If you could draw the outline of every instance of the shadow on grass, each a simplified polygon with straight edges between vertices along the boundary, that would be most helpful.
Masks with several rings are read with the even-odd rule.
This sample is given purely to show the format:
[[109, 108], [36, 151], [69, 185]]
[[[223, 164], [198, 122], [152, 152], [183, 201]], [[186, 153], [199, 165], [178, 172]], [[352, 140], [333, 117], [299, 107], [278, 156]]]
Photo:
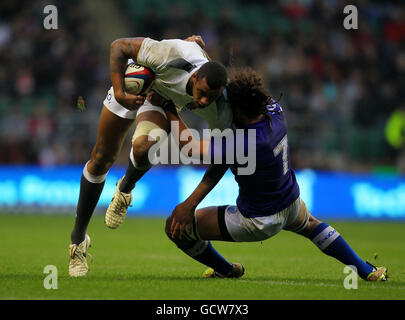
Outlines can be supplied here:
[[17, 280], [21, 281], [22, 280], [36, 280], [43, 281], [46, 276], [45, 274], [14, 274], [11, 273], [7, 274], [0, 274], [0, 282], [4, 281]]
[[195, 276], [186, 276], [156, 275], [141, 274], [121, 275], [96, 275], [92, 274], [94, 275], [89, 275], [85, 277], [79, 278], [73, 278], [66, 276], [62, 278], [66, 279], [70, 281], [83, 280], [107, 281], [166, 281], [180, 281], [201, 280], [205, 280], [201, 277]]
[[[344, 288], [344, 279], [327, 279], [319, 277], [306, 279], [294, 277], [244, 277], [240, 281], [259, 283], [273, 285], [305, 286], [328, 287]], [[390, 280], [383, 282], [371, 282], [358, 278], [358, 284], [364, 288], [371, 287], [375, 287], [396, 289], [405, 290], [405, 281]]]
[[[145, 274], [146, 273], [138, 274], [106, 274], [108, 273], [102, 274], [93, 273], [89, 272], [88, 276], [82, 277], [71, 277], [66, 274], [58, 274], [58, 280], [79, 281], [141, 281], [145, 280], [152, 281], [180, 281], [201, 280], [205, 280], [201, 276], [177, 275], [167, 275]], [[0, 274], [0, 282], [7, 281], [24, 281], [28, 280], [33, 281], [43, 281], [47, 276], [47, 274], [40, 273], [36, 274], [26, 273], [6, 273], [4, 274]]]
[[[81, 283], [118, 281], [129, 282], [133, 281], [137, 282], [148, 281], [163, 281], [167, 282], [174, 281], [186, 282], [191, 281], [205, 281], [212, 284], [212, 281], [231, 281], [236, 283], [240, 281], [242, 285], [252, 283], [266, 285], [301, 286], [330, 287], [343, 288], [343, 279], [327, 279], [319, 277], [306, 279], [294, 277], [260, 276], [245, 276], [239, 279], [206, 279], [199, 275], [174, 275], [152, 274], [138, 273], [140, 274], [107, 274], [90, 273], [86, 276], [77, 278], [70, 277], [66, 274], [58, 274], [58, 281], [80, 282]], [[0, 274], [0, 283], [13, 282], [34, 281], [43, 282], [47, 275], [40, 273], [36, 274], [12, 273]], [[371, 287], [375, 287], [396, 289], [405, 290], [405, 282], [393, 280], [385, 282], [368, 282], [359, 278], [359, 283], [363, 288]]]

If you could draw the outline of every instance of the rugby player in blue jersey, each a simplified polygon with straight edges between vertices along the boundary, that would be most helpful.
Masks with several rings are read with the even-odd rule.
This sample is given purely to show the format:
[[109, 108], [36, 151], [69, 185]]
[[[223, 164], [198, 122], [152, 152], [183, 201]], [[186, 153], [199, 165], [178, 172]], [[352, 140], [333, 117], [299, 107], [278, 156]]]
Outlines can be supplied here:
[[[209, 207], [196, 210], [197, 206], [221, 179], [229, 167], [227, 164], [213, 164], [209, 166], [201, 182], [188, 198], [176, 207], [166, 222], [166, 232], [170, 239], [184, 252], [194, 259], [210, 267], [204, 273], [204, 277], [241, 277], [244, 273], [244, 267], [239, 263], [231, 263], [225, 260], [213, 247], [210, 240], [216, 240], [242, 242], [266, 240], [283, 230], [292, 231], [309, 239], [326, 254], [335, 258], [346, 265], [354, 266], [361, 278], [370, 281], [384, 281], [388, 278], [386, 267], [376, 267], [362, 260], [334, 228], [312, 216], [302, 200], [294, 172], [290, 167], [286, 120], [282, 108], [273, 100], [265, 89], [261, 79], [252, 69], [236, 71], [227, 88], [227, 94], [233, 112], [236, 128], [256, 129], [256, 171], [250, 175], [240, 175], [237, 170], [240, 166], [236, 163], [229, 165], [239, 187], [239, 194], [235, 205]], [[219, 147], [212, 143], [209, 153], [212, 159]], [[245, 148], [249, 142], [246, 135], [243, 143]], [[235, 145], [231, 150], [237, 150], [237, 139], [234, 139]], [[225, 150], [225, 144], [218, 149]]]

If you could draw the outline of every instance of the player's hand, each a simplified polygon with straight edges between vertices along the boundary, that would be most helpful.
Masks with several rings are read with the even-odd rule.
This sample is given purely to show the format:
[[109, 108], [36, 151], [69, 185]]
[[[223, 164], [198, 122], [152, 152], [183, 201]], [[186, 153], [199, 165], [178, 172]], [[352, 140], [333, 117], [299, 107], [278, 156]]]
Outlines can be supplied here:
[[120, 104], [124, 107], [129, 110], [136, 110], [141, 106], [142, 106], [145, 100], [144, 96], [130, 94], [124, 92], [124, 93], [120, 95], [116, 95], [115, 98], [119, 104]]
[[154, 106], [162, 107], [165, 101], [165, 99], [159, 94], [155, 91], [153, 90], [149, 90], [146, 96], [146, 100], [152, 104]]
[[205, 43], [200, 35], [193, 35], [185, 39], [185, 41], [195, 42], [203, 49], [205, 49]]
[[172, 220], [169, 232], [172, 238], [183, 240], [184, 234], [186, 227], [192, 227], [194, 217], [195, 207], [190, 205], [186, 202], [183, 202], [176, 206], [171, 216]]

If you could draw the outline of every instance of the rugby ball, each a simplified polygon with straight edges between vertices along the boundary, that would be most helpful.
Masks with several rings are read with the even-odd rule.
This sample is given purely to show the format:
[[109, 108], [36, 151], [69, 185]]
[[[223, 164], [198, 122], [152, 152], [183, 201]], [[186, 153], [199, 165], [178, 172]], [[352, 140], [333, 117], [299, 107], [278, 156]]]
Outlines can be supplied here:
[[154, 72], [149, 68], [139, 65], [135, 63], [130, 63], [127, 67], [125, 72], [124, 79], [125, 91], [131, 94], [140, 95], [148, 91], [152, 84], [155, 78]]

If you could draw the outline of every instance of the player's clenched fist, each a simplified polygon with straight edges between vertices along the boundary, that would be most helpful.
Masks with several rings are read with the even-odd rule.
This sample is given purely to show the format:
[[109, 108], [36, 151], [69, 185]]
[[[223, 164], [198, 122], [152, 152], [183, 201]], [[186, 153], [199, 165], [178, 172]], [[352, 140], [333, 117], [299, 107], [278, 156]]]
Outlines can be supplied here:
[[146, 95], [146, 97], [147, 101], [151, 103], [154, 106], [163, 107], [164, 103], [166, 100], [159, 94], [155, 91], [150, 89]]
[[119, 104], [120, 104], [129, 110], [135, 110], [142, 106], [145, 100], [144, 96], [130, 94], [125, 92], [122, 94], [116, 95], [115, 98]]
[[178, 239], [182, 240], [186, 227], [192, 225], [194, 216], [195, 207], [191, 205], [190, 206], [187, 202], [183, 202], [176, 206], [169, 220], [171, 223], [166, 224], [166, 232], [170, 237], [174, 239]]

